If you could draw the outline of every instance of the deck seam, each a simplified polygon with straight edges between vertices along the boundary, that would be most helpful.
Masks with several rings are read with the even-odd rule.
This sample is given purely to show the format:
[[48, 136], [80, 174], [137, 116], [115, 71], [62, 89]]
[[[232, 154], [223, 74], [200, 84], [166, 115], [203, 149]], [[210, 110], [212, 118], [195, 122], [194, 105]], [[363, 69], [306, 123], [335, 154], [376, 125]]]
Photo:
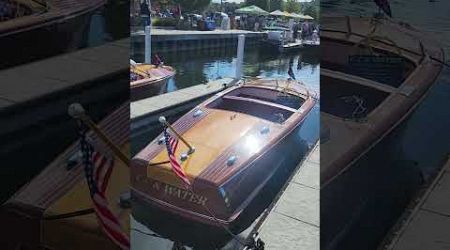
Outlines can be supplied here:
[[274, 212], [278, 214], [292, 219], [305, 224], [312, 226], [316, 228], [320, 228], [320, 226], [312, 223], [308, 222], [302, 220], [286, 214], [278, 211], [277, 212], [275, 208]]

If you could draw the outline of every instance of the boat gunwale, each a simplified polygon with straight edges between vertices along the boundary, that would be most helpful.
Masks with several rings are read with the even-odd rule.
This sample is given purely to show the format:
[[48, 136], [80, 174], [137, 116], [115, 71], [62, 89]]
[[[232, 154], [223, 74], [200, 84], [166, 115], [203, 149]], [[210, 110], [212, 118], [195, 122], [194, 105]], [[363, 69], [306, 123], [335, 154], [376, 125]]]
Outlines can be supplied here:
[[[406, 58], [417, 67], [428, 53], [422, 54], [420, 55], [412, 50], [404, 47], [394, 45], [385, 41], [378, 39], [372, 39], [372, 43], [370, 47], [383, 51], [384, 51], [398, 55], [397, 49], [404, 51], [399, 55], [401, 56]], [[363, 38], [368, 38], [368, 36], [357, 33], [352, 32], [346, 39], [340, 38], [332, 35], [328, 36], [320, 35], [326, 40], [334, 40], [340, 43], [350, 43], [354, 45], [361, 41], [352, 40], [352, 36]], [[329, 32], [330, 33], [337, 33], [347, 35], [348, 33], [344, 31], [327, 29], [320, 30], [325, 33]]]
[[0, 23], [0, 37], [3, 37], [15, 34], [32, 30], [44, 27], [50, 25], [63, 23], [64, 19], [65, 20], [71, 19], [77, 16], [83, 15], [93, 11], [99, 8], [105, 4], [107, 0], [99, 0], [95, 1], [87, 1], [87, 3], [93, 3], [84, 9], [84, 5], [80, 6], [74, 11], [67, 13], [56, 8], [54, 10], [51, 4], [50, 9], [46, 11], [34, 13], [30, 15], [20, 17], [5, 21]]
[[[416, 101], [411, 105], [406, 110], [397, 121], [392, 124], [375, 139], [370, 145], [357, 154], [357, 145], [350, 148], [346, 151], [344, 155], [334, 161], [338, 160], [342, 162], [346, 162], [343, 167], [338, 168], [331, 165], [336, 165], [336, 163], [330, 162], [323, 172], [321, 172], [321, 176], [332, 169], [334, 174], [327, 174], [327, 177], [325, 181], [321, 177], [321, 188], [323, 188], [329, 184], [335, 179], [350, 168], [357, 161], [368, 152], [410, 115], [425, 98], [428, 94], [432, 86], [442, 71], [442, 64], [438, 65], [432, 64], [432, 60], [427, 56], [422, 62], [399, 87], [399, 91], [391, 94], [377, 107], [367, 116], [367, 120], [373, 120], [373, 116], [377, 115], [380, 109], [384, 108], [385, 102], [390, 102], [399, 95], [403, 95], [400, 89], [407, 85], [414, 85], [414, 75], [417, 74], [422, 73], [423, 69], [419, 70], [420, 68], [427, 67], [431, 67], [436, 68], [433, 72], [431, 84], [425, 85], [423, 92], [420, 97], [416, 98]], [[325, 114], [326, 115], [337, 121], [360, 126], [368, 123], [362, 123], [349, 120], [343, 120], [343, 119], [330, 114], [321, 112], [321, 115]], [[367, 140], [370, 136], [371, 133], [365, 133], [362, 139]], [[349, 155], [357, 155], [349, 160], [345, 160]], [[444, 57], [441, 52], [439, 56]], [[376, 123], [378, 127], [382, 125]], [[369, 130], [373, 133], [373, 128]], [[329, 142], [327, 140], [324, 144]], [[337, 171], [333, 170], [337, 168]]]

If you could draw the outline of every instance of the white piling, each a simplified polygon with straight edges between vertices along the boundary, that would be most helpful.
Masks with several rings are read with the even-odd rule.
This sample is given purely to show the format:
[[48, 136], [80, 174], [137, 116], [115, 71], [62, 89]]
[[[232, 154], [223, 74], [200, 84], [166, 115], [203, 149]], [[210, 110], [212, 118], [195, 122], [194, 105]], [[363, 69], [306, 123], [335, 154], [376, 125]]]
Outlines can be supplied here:
[[244, 55], [245, 37], [246, 36], [242, 34], [238, 36], [238, 42], [237, 55], [236, 66], [235, 79], [240, 80], [242, 77], [242, 75], [243, 59]]
[[151, 26], [146, 26], [145, 29], [145, 62], [146, 64], [150, 64], [151, 62]]

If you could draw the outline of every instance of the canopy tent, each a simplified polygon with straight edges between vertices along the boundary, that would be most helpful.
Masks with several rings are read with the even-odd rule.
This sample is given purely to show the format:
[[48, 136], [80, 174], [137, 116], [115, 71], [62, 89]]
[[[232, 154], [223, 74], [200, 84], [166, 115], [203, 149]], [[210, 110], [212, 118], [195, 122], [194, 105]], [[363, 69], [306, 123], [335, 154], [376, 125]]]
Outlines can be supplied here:
[[271, 11], [270, 15], [275, 16], [285, 16], [285, 12], [283, 12], [279, 10], [276, 10], [272, 12]]
[[270, 14], [266, 11], [262, 9], [257, 6], [253, 5], [245, 7], [236, 10], [235, 13], [241, 14], [258, 15], [268, 15]]
[[299, 19], [303, 19], [304, 15], [295, 13], [290, 13], [291, 17]]
[[302, 19], [309, 20], [314, 20], [314, 18], [308, 15], [306, 15], [302, 17], [304, 18]]

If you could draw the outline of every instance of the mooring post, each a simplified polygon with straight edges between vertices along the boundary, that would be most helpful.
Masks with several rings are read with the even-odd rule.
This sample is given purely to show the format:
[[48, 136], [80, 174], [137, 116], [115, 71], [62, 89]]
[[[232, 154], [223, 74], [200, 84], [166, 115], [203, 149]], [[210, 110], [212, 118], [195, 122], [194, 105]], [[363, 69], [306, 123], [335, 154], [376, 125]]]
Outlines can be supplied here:
[[150, 26], [145, 26], [145, 63], [147, 64], [151, 64], [151, 30], [151, 26], [149, 25]]
[[242, 77], [243, 58], [244, 56], [245, 37], [246, 36], [242, 34], [238, 36], [238, 43], [237, 54], [236, 67], [235, 78], [236, 80], [240, 80]]

